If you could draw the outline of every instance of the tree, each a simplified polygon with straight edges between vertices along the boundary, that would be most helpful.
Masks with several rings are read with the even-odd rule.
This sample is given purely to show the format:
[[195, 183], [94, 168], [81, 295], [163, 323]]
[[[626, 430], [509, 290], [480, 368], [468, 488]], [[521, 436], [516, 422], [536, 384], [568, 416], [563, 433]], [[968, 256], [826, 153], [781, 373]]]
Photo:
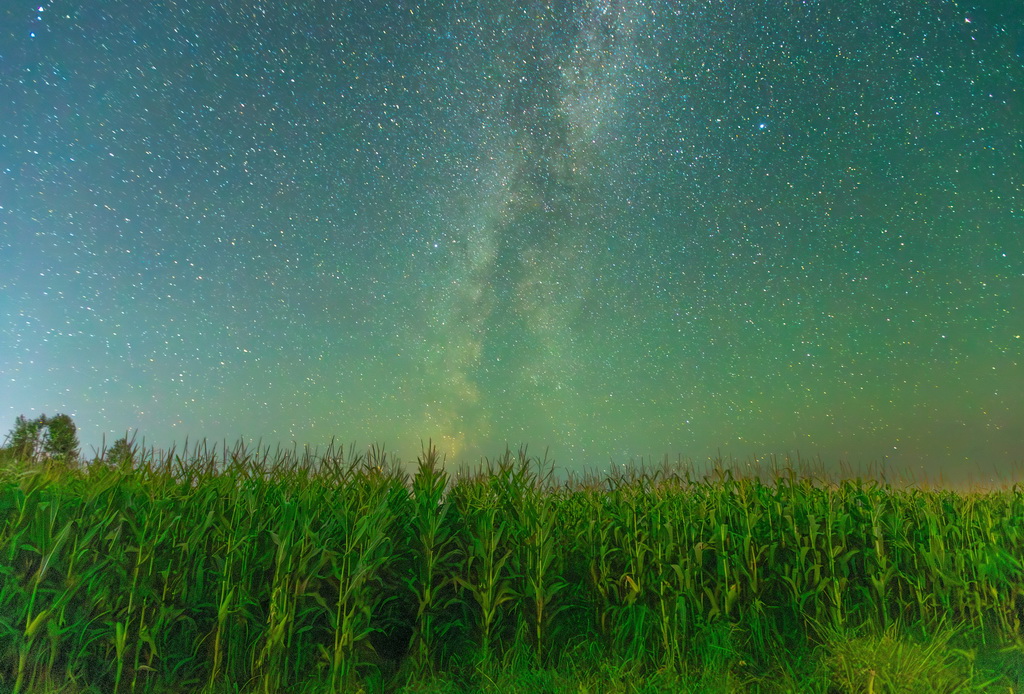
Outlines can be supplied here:
[[47, 426], [47, 416], [43, 414], [37, 418], [29, 421], [24, 415], [19, 415], [13, 428], [6, 438], [9, 442], [7, 449], [18, 458], [24, 458], [35, 459], [40, 449], [42, 430]]
[[58, 414], [46, 421], [46, 436], [43, 442], [43, 448], [50, 457], [58, 457], [71, 458], [76, 455], [79, 444], [76, 433], [77, 429], [71, 417], [66, 414]]
[[113, 445], [106, 451], [104, 456], [107, 462], [113, 465], [123, 466], [131, 463], [134, 458], [135, 452], [134, 445], [129, 443], [126, 437], [121, 437], [115, 441]]
[[77, 429], [70, 416], [66, 414], [58, 414], [51, 418], [43, 414], [33, 420], [21, 415], [17, 418], [14, 427], [7, 436], [8, 445], [5, 451], [18, 459], [37, 460], [45, 453], [49, 457], [59, 457], [70, 458], [76, 456], [79, 444], [76, 433]]

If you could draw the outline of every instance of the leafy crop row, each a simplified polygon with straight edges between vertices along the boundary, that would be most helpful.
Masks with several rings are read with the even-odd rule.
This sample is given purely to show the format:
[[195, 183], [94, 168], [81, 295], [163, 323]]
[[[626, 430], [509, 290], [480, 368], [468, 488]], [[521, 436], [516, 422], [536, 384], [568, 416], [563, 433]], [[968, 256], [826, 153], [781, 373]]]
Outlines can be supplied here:
[[424, 677], [501, 658], [517, 643], [539, 668], [553, 666], [569, 645], [582, 643], [647, 669], [685, 671], [704, 649], [708, 625], [726, 625], [740, 635], [747, 664], [765, 667], [780, 649], [819, 640], [830, 631], [868, 623], [883, 630], [897, 622], [935, 628], [952, 621], [1002, 641], [1020, 641], [1024, 604], [1024, 496], [1019, 488], [972, 494], [899, 488], [862, 478], [829, 483], [777, 468], [770, 479], [739, 478], [720, 466], [701, 480], [669, 468], [587, 482], [556, 484], [538, 460], [507, 454], [475, 475], [449, 476], [433, 448], [425, 452], [411, 478], [378, 448], [357, 456], [253, 455], [240, 448], [217, 455], [202, 449], [189, 457], [123, 456], [114, 464], [10, 469], [0, 477], [0, 686], [19, 692], [54, 681], [89, 683], [105, 691], [157, 691], [184, 686], [216, 691], [227, 682], [243, 691], [355, 691], [360, 683]]

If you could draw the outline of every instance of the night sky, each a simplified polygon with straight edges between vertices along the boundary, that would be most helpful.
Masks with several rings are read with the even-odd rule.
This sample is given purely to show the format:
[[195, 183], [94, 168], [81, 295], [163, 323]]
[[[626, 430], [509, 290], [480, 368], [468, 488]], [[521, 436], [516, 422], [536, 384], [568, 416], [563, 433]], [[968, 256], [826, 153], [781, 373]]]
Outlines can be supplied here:
[[379, 444], [410, 462], [430, 438], [457, 464], [527, 445], [565, 470], [602, 469], [632, 460], [793, 455], [858, 465], [882, 460], [930, 475], [1008, 471], [1024, 454], [1024, 4], [943, 1], [655, 0], [423, 2], [5, 2], [0, 10], [0, 425], [5, 433], [19, 414], [72, 414], [85, 452], [133, 430], [151, 446], [243, 439], [271, 445]]

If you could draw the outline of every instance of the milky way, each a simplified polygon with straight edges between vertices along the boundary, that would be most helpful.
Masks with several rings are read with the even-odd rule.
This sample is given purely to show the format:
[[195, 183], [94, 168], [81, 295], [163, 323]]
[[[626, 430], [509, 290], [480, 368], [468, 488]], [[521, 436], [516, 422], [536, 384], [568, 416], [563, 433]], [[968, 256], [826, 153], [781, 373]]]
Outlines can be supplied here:
[[[500, 451], [518, 420], [539, 422], [549, 440], [571, 440], [593, 405], [579, 399], [577, 381], [597, 357], [580, 335], [583, 303], [593, 292], [590, 286], [602, 244], [615, 230], [600, 222], [608, 208], [596, 194], [601, 187], [614, 190], [614, 179], [602, 157], [624, 116], [619, 104], [637, 67], [636, 36], [647, 18], [645, 7], [602, 4], [568, 15], [535, 8], [519, 17], [501, 17], [497, 24], [499, 54], [492, 57], [495, 74], [491, 104], [482, 122], [483, 170], [467, 191], [465, 218], [452, 239], [459, 244], [437, 295], [440, 305], [430, 327], [434, 334], [426, 390], [437, 389], [441, 398], [430, 407], [428, 428], [437, 432], [446, 449], [457, 455], [466, 446], [479, 455], [484, 440]], [[511, 416], [508, 407], [513, 399], [530, 405]], [[555, 36], [565, 37], [560, 45], [549, 46]]]
[[524, 444], [566, 469], [605, 468], [633, 458], [794, 455], [863, 464], [878, 460], [933, 475], [988, 477], [1024, 460], [1024, 20], [1024, 10], [955, 2], [749, 3], [647, 1], [423, 3], [130, 3], [83, 7], [55, 1], [7, 4], [0, 20], [0, 211], [0, 418], [65, 411], [75, 417], [85, 449], [133, 430], [157, 447], [200, 439], [324, 446], [329, 440], [381, 445], [411, 461], [430, 438], [454, 461], [472, 462]]

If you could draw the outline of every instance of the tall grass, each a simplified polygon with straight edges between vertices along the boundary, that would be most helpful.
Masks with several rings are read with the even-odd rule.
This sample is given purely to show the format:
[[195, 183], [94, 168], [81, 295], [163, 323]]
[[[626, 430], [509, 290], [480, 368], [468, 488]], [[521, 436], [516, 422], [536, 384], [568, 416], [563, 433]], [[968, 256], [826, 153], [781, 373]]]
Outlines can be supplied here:
[[872, 478], [833, 480], [780, 465], [742, 477], [720, 463], [700, 478], [683, 468], [634, 469], [598, 479], [557, 483], [547, 462], [508, 452], [474, 471], [450, 477], [435, 449], [428, 447], [410, 472], [378, 447], [361, 454], [332, 447], [324, 454], [207, 448], [204, 443], [182, 454], [137, 451], [117, 461], [98, 459], [81, 468], [21, 465], [0, 472], [0, 687], [18, 694], [64, 684], [104, 692], [209, 691], [383, 691], [448, 673], [470, 683], [497, 664], [517, 662], [536, 671], [567, 667], [572, 653], [587, 653], [637, 674], [676, 673], [684, 682], [711, 668], [740, 688], [779, 666], [779, 654], [824, 647], [834, 660], [822, 680], [841, 691], [865, 691], [888, 676], [878, 667], [860, 667], [836, 635], [872, 633], [890, 639], [902, 632], [936, 633], [951, 624], [989, 647], [1024, 651], [1024, 495], [1020, 486], [969, 494], [895, 486]]

